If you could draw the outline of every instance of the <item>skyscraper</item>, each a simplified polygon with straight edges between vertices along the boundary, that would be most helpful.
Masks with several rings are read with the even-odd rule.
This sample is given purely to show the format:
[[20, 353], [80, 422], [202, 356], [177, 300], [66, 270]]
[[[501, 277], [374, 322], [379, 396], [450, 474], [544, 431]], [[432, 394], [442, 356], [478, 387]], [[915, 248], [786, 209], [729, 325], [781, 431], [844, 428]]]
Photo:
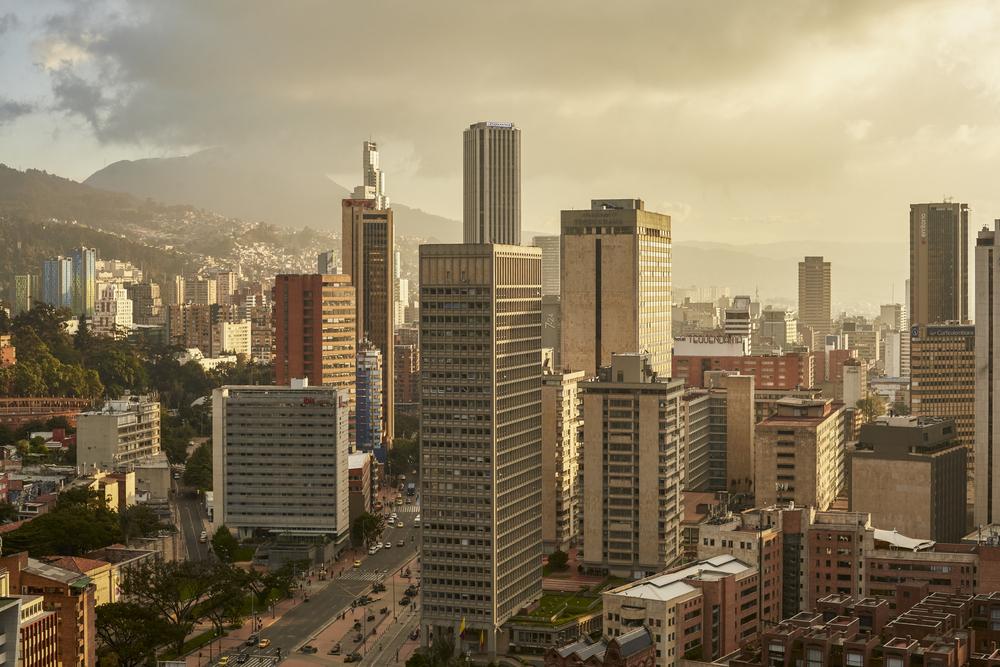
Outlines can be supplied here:
[[96, 249], [82, 247], [72, 250], [73, 275], [72, 292], [72, 307], [75, 314], [93, 317], [97, 296], [96, 273]]
[[592, 200], [590, 210], [564, 210], [561, 215], [561, 303], [562, 313], [560, 366], [570, 370], [584, 370], [588, 376], [596, 375], [600, 367], [609, 365], [612, 353], [647, 352], [652, 369], [663, 378], [671, 375], [671, 223], [668, 215], [646, 211], [641, 199], [620, 200]]
[[464, 133], [464, 205], [463, 226], [465, 243], [477, 243], [520, 244], [521, 228], [521, 167], [520, 130], [511, 123], [489, 121], [472, 124]]
[[454, 642], [458, 651], [496, 654], [502, 624], [541, 595], [542, 517], [541, 496], [541, 252], [537, 248], [483, 244], [421, 245], [420, 250], [421, 459], [422, 589], [421, 622], [425, 644], [444, 637]]
[[294, 378], [306, 378], [311, 386], [333, 386], [347, 389], [352, 412], [354, 404], [356, 349], [357, 341], [355, 291], [348, 276], [315, 274], [311, 275], [276, 275], [273, 297], [274, 359], [275, 384], [286, 385]]
[[345, 199], [342, 203], [342, 234], [343, 238], [342, 259], [344, 274], [349, 276], [356, 291], [357, 340], [369, 342], [380, 351], [382, 362], [382, 414], [385, 421], [384, 444], [391, 447], [394, 425], [393, 397], [394, 393], [394, 289], [393, 280], [394, 242], [393, 210], [389, 209], [377, 209], [375, 199]]
[[318, 254], [317, 259], [317, 272], [321, 274], [338, 274], [342, 271], [339, 262], [339, 255], [334, 250], [330, 250]]
[[623, 577], [648, 576], [673, 564], [682, 555], [681, 522], [684, 515], [685, 443], [681, 404], [684, 387], [683, 381], [658, 377], [651, 367], [646, 354], [614, 353], [610, 365], [602, 368], [598, 377], [579, 383], [583, 398], [583, 432], [581, 464], [583, 472], [583, 552], [581, 558], [584, 568]]
[[929, 324], [949, 322], [964, 322], [968, 320], [968, 259], [967, 255], [968, 233], [968, 204], [946, 202], [942, 203], [910, 204], [910, 324]]
[[831, 270], [831, 263], [824, 261], [822, 256], [807, 256], [798, 264], [798, 299], [799, 321], [813, 331], [813, 340], [805, 342], [811, 350], [821, 350], [826, 336], [832, 333], [831, 298], [832, 287]]
[[385, 463], [383, 404], [382, 388], [384, 370], [380, 351], [365, 341], [359, 348], [357, 356], [356, 409], [356, 444], [359, 449], [373, 453], [381, 463]]
[[42, 301], [56, 308], [71, 308], [73, 304], [73, 262], [71, 258], [61, 256], [45, 261], [43, 265], [42, 286]]
[[560, 295], [560, 254], [561, 238], [557, 236], [535, 236], [532, 241], [532, 245], [542, 249], [542, 296]]
[[25, 274], [23, 275], [14, 275], [11, 287], [11, 292], [10, 301], [12, 309], [11, 315], [15, 316], [32, 309], [35, 303], [41, 299], [41, 295], [39, 285], [39, 277], [36, 275]]
[[994, 231], [986, 227], [978, 233], [975, 251], [975, 304], [976, 308], [975, 345], [974, 491], [975, 495], [974, 521], [977, 527], [1000, 521], [1000, 454], [995, 447], [995, 443], [1000, 444], [1000, 421], [997, 417], [997, 390], [1000, 386], [1000, 285], [1000, 235], [1000, 220], [996, 220]]
[[386, 188], [386, 176], [380, 167], [380, 159], [376, 142], [366, 140], [363, 144], [363, 160], [362, 164], [363, 178], [363, 184], [354, 188], [353, 199], [367, 199], [374, 201], [374, 209], [379, 210], [389, 208], [390, 204]]

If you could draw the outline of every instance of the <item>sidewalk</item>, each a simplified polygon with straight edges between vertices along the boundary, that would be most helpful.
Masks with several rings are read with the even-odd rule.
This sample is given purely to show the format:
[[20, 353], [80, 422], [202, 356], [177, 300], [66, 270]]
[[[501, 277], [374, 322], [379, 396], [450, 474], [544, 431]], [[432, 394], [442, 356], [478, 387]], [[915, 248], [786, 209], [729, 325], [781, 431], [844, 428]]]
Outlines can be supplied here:
[[[292, 655], [281, 664], [289, 667], [305, 667], [318, 664], [342, 664], [345, 656], [355, 651], [365, 655], [382, 640], [386, 632], [398, 622], [403, 622], [414, 613], [415, 606], [419, 604], [419, 596], [408, 606], [400, 606], [398, 602], [407, 586], [416, 582], [419, 575], [415, 557], [403, 565], [401, 569], [410, 568], [413, 576], [408, 581], [397, 572], [392, 578], [385, 581], [386, 592], [372, 595], [378, 600], [368, 605], [354, 609], [347, 609], [344, 616], [335, 619], [306, 642], [319, 649], [317, 654], [309, 655], [298, 653]], [[418, 641], [408, 641], [400, 651], [401, 665], [418, 645]], [[340, 656], [329, 655], [329, 651], [338, 641], [341, 645]], [[362, 643], [355, 642], [354, 638], [358, 632], [364, 634]], [[361, 631], [356, 631], [353, 627], [355, 622], [361, 622]], [[379, 610], [386, 606], [388, 613], [383, 616]], [[373, 614], [375, 621], [366, 621], [367, 616]]]

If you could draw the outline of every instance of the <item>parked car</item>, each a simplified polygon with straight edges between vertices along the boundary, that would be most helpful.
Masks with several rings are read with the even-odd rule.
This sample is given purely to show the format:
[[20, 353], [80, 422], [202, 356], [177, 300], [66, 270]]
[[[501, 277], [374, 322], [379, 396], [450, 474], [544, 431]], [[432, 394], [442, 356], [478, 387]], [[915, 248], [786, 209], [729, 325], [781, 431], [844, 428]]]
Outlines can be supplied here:
[[357, 651], [346, 656], [344, 660], [345, 663], [352, 663], [361, 661], [361, 655]]
[[338, 643], [334, 644], [332, 648], [330, 649], [329, 654], [332, 655], [340, 655], [341, 651], [341, 645], [338, 641]]
[[314, 654], [318, 652], [318, 648], [308, 644], [301, 647], [299, 651], [306, 654]]
[[399, 603], [401, 606], [405, 606], [409, 605], [411, 601], [409, 597], [404, 597], [400, 599]]

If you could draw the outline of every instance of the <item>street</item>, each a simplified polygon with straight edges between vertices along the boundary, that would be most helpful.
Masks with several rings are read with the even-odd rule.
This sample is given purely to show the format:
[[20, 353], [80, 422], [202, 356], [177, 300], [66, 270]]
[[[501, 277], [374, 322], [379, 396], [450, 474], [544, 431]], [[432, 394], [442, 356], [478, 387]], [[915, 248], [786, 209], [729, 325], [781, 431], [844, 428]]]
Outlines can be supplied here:
[[211, 545], [207, 543], [201, 543], [199, 539], [201, 533], [205, 528], [204, 520], [205, 514], [200, 497], [181, 487], [174, 487], [178, 489], [174, 496], [176, 504], [178, 521], [182, 539], [187, 555], [187, 560], [203, 560], [209, 558], [211, 553]]

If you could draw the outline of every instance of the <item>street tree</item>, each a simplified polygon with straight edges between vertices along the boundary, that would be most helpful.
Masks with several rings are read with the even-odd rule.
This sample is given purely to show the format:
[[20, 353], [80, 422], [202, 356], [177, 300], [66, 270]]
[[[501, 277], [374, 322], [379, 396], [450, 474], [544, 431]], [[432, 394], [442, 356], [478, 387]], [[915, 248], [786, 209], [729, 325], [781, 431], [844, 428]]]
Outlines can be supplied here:
[[96, 632], [100, 645], [98, 652], [101, 662], [113, 662], [120, 667], [140, 667], [154, 663], [156, 650], [163, 642], [166, 628], [160, 616], [150, 608], [133, 602], [116, 602], [96, 606]]
[[369, 547], [378, 540], [379, 540], [385, 528], [385, 519], [380, 515], [366, 512], [358, 516], [351, 525], [351, 532], [352, 538], [355, 543], [363, 543], [365, 547]]

